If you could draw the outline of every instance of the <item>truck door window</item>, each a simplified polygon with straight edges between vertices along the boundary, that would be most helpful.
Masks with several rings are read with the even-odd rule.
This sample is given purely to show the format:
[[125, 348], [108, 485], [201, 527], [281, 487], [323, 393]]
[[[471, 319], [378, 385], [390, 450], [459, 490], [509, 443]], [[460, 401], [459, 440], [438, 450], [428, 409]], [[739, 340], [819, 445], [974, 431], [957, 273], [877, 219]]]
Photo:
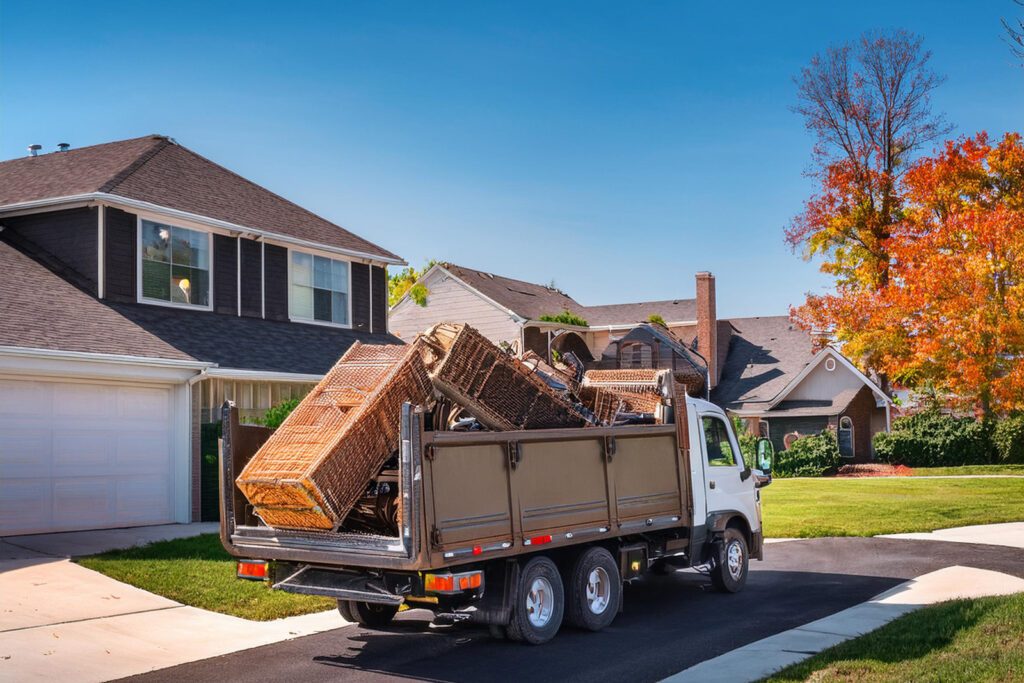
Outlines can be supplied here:
[[719, 418], [711, 416], [703, 416], [702, 424], [706, 445], [706, 451], [709, 466], [726, 466], [735, 467], [736, 459], [725, 423]]

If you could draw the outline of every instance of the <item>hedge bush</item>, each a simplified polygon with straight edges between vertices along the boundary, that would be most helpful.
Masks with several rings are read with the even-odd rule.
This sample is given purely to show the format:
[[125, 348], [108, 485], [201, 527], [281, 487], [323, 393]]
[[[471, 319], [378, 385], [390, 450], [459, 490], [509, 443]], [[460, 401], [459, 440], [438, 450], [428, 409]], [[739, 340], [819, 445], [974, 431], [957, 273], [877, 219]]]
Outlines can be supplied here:
[[1024, 414], [1019, 414], [1000, 420], [993, 431], [992, 440], [998, 461], [1003, 464], [1024, 464]]
[[872, 439], [877, 460], [892, 464], [901, 464], [911, 467], [952, 466], [989, 464], [995, 462], [995, 452], [992, 441], [993, 423], [967, 418], [958, 418], [932, 409], [917, 414], [895, 420], [890, 433], [879, 433]]
[[816, 477], [835, 472], [842, 461], [835, 432], [827, 430], [819, 434], [801, 437], [795, 440], [786, 450], [776, 453], [772, 473], [774, 477]]

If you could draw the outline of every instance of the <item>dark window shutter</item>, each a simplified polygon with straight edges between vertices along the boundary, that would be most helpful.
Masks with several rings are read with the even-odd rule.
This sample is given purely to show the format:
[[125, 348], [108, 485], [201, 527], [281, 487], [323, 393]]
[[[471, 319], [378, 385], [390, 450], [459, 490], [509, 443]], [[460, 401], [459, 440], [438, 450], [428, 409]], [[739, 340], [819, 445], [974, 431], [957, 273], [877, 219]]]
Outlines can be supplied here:
[[237, 239], [226, 235], [213, 234], [213, 263], [214, 309], [217, 313], [237, 315]]
[[266, 319], [285, 321], [289, 320], [288, 301], [289, 286], [288, 277], [288, 250], [281, 246], [266, 244], [264, 248], [264, 299], [265, 315]]
[[241, 243], [240, 261], [241, 277], [241, 315], [251, 317], [262, 317], [262, 245], [254, 240], [239, 238]]
[[137, 297], [137, 219], [136, 215], [105, 206], [105, 298], [114, 301], [136, 301]]
[[387, 334], [388, 298], [386, 268], [377, 266], [371, 267], [372, 291], [372, 333]]
[[370, 332], [370, 267], [366, 264], [352, 262], [350, 265], [351, 269], [352, 301], [352, 323], [353, 329], [366, 332]]

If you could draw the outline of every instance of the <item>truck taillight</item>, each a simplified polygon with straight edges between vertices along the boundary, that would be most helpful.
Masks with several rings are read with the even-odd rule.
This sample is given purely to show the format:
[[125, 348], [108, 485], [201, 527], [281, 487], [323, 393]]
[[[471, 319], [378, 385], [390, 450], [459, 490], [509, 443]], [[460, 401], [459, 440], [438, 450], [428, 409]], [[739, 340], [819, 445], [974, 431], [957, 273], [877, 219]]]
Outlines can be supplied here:
[[455, 574], [450, 573], [442, 574], [424, 574], [424, 587], [426, 592], [431, 593], [452, 594], [480, 588], [483, 581], [483, 571], [474, 571]]
[[239, 560], [237, 564], [236, 576], [239, 578], [254, 580], [265, 580], [267, 577], [267, 562], [260, 560]]

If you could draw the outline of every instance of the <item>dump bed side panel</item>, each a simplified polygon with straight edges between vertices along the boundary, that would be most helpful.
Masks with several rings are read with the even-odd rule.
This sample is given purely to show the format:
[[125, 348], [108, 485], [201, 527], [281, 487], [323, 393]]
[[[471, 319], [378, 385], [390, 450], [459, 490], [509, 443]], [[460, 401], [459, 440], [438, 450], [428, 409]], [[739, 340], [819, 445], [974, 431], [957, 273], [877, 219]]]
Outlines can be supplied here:
[[681, 464], [674, 434], [656, 436], [621, 438], [617, 439], [616, 450], [612, 465], [616, 505], [619, 523], [656, 517], [682, 515], [682, 510], [678, 472]]
[[444, 550], [473, 544], [511, 541], [512, 535], [511, 512], [509, 503], [506, 452], [502, 444], [482, 444], [478, 445], [456, 446], [433, 449], [429, 460], [434, 517], [434, 529], [431, 534], [440, 549]]

